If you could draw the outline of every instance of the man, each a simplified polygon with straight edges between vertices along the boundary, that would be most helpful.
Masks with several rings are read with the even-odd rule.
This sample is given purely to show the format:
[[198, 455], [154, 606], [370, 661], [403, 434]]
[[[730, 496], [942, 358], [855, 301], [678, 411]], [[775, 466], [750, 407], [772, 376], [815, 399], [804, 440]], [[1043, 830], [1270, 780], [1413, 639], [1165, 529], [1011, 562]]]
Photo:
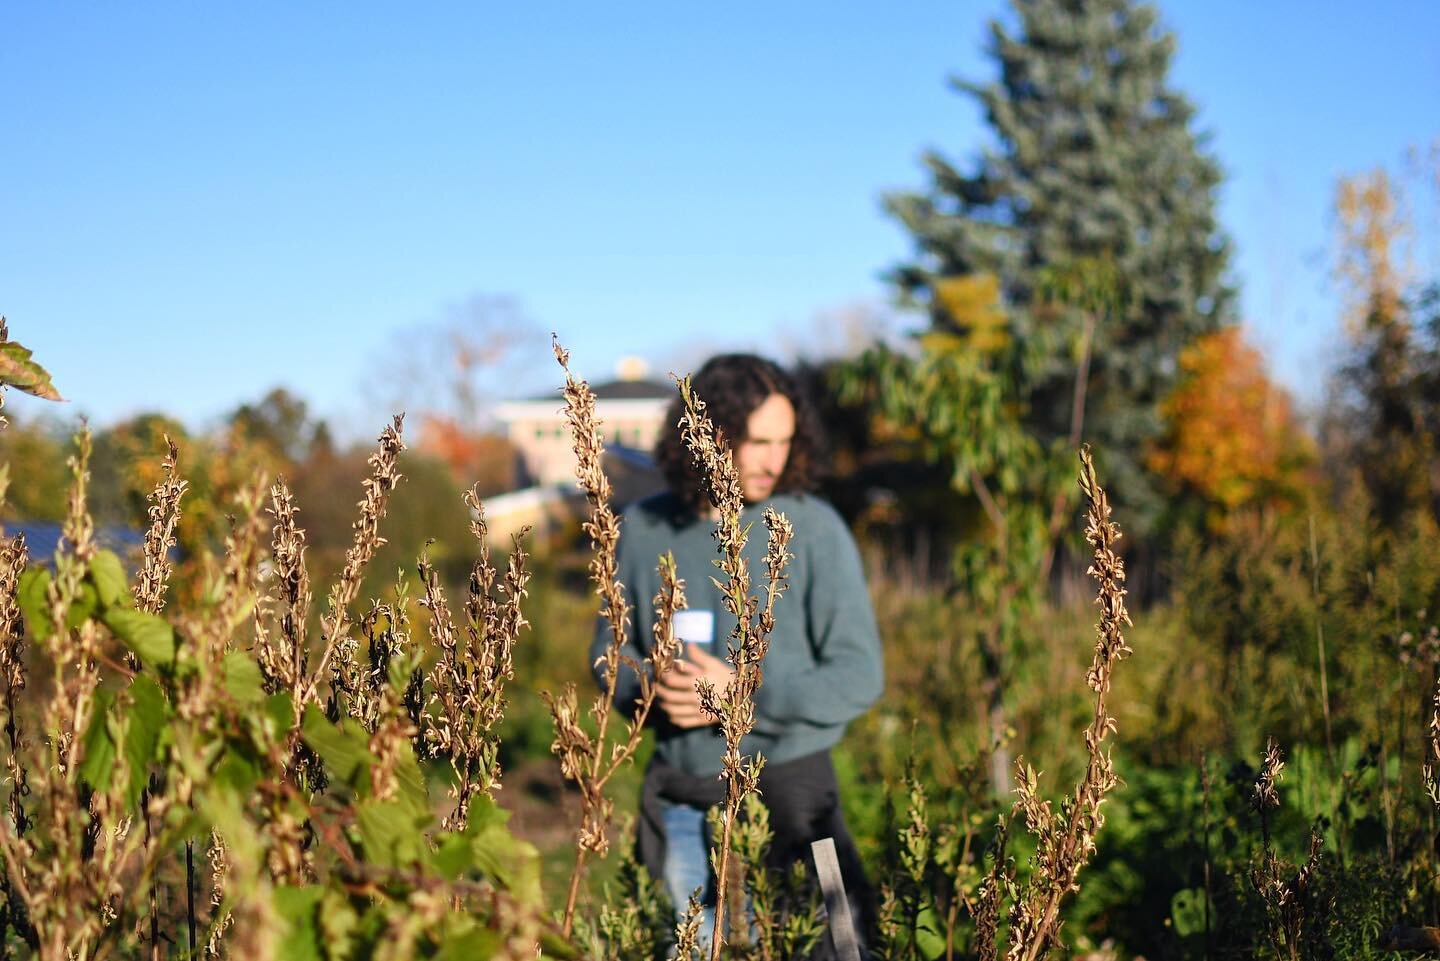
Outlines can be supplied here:
[[[757, 521], [766, 505], [786, 515], [794, 527], [786, 593], [779, 599], [756, 705], [756, 727], [742, 744], [742, 753], [766, 757], [759, 785], [774, 833], [769, 862], [778, 869], [809, 858], [811, 841], [834, 837], [846, 885], [862, 928], [869, 922], [868, 887], [842, 815], [830, 752], [849, 722], [863, 712], [883, 691], [883, 668], [879, 639], [855, 543], [839, 514], [813, 494], [820, 440], [817, 416], [793, 378], [772, 362], [750, 355], [721, 355], [710, 360], [692, 380], [712, 420], [731, 443], [745, 503], [741, 526]], [[629, 630], [633, 655], [647, 651], [652, 641], [658, 556], [671, 550], [692, 610], [682, 639], [713, 615], [711, 644], [687, 643], [675, 669], [661, 679], [657, 698], [655, 751], [644, 780], [637, 841], [639, 857], [655, 878], [664, 880], [679, 911], [697, 886], [714, 902], [703, 813], [725, 796], [719, 776], [725, 744], [716, 722], [702, 711], [695, 681], [705, 677], [721, 692], [733, 674], [724, 657], [732, 620], [711, 580], [716, 571], [715, 517], [699, 474], [677, 428], [663, 434], [655, 453], [670, 489], [630, 507], [624, 514], [618, 564], [632, 612]], [[764, 524], [755, 523], [745, 553], [755, 591], [763, 587], [765, 541]], [[614, 702], [621, 711], [633, 710], [639, 683], [633, 671], [623, 669]], [[592, 662], [603, 653], [609, 632], [602, 620], [590, 650]], [[679, 424], [681, 408], [678, 398], [669, 415], [669, 424]]]

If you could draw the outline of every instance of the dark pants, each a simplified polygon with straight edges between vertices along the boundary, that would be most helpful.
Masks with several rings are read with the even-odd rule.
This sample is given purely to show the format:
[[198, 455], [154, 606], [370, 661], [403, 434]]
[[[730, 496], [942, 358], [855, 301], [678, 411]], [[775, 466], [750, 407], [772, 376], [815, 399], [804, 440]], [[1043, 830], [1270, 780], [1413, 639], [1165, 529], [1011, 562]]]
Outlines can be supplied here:
[[[784, 763], [764, 765], [759, 780], [760, 793], [768, 811], [773, 837], [766, 866], [783, 871], [796, 861], [804, 862], [813, 878], [814, 868], [810, 847], [812, 841], [833, 837], [852, 914], [862, 939], [867, 941], [873, 919], [873, 897], [839, 803], [838, 787], [829, 752], [819, 752]], [[637, 833], [638, 858], [657, 881], [663, 880], [666, 850], [661, 800], [705, 809], [724, 801], [724, 784], [715, 776], [692, 776], [654, 760], [645, 774]], [[815, 957], [830, 957], [828, 936]]]

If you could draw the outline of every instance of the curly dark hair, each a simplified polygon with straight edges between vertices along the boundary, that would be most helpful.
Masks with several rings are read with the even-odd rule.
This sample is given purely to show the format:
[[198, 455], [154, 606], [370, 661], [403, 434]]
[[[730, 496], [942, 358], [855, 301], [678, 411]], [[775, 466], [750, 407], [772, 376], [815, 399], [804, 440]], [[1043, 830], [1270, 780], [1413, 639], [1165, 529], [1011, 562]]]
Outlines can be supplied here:
[[[795, 410], [796, 425], [786, 464], [775, 486], [774, 494], [814, 491], [821, 477], [824, 446], [823, 432], [817, 410], [798, 380], [774, 362], [752, 354], [724, 354], [713, 357], [692, 377], [693, 390], [706, 405], [709, 417], [733, 448], [746, 439], [747, 423], [751, 414], [772, 394], [785, 395]], [[705, 485], [678, 428], [684, 407], [678, 396], [667, 411], [668, 429], [662, 431], [654, 452], [656, 462], [674, 494], [687, 506], [699, 512], [709, 503]]]

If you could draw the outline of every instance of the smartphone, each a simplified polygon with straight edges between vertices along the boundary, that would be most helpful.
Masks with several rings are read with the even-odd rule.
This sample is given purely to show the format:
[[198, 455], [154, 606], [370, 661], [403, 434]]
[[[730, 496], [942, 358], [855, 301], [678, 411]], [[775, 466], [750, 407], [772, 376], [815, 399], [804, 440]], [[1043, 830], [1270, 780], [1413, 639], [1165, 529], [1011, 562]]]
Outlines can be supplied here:
[[675, 612], [673, 623], [673, 628], [676, 638], [681, 642], [681, 656], [685, 656], [686, 644], [701, 644], [709, 653], [714, 654], [714, 640], [715, 616], [713, 611], [700, 609], [688, 609]]

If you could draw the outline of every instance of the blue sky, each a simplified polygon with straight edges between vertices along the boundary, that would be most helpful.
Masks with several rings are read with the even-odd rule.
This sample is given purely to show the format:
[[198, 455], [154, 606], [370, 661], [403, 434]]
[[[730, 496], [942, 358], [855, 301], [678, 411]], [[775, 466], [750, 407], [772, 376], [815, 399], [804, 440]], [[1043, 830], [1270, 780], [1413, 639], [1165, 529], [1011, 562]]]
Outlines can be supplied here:
[[[964, 162], [988, 137], [973, 103], [946, 88], [947, 76], [989, 79], [985, 25], [1002, 3], [458, 4], [288, 3], [58, 4], [12, 0], [0, 7], [0, 307], [79, 411], [105, 422], [144, 409], [167, 409], [198, 427], [276, 384], [289, 385], [348, 434], [370, 435], [382, 422], [408, 339], [475, 295], [513, 296], [542, 331], [559, 330], [581, 373], [601, 380], [623, 354], [645, 355], [661, 373], [723, 346], [782, 350], [825, 343], [815, 317], [888, 299], [882, 273], [910, 251], [905, 235], [880, 210], [882, 193], [924, 185], [918, 154], [930, 146]], [[1400, 161], [1405, 148], [1440, 136], [1440, 3], [1176, 1], [1161, 6], [1181, 45], [1172, 78], [1193, 100], [1228, 177], [1220, 213], [1236, 244], [1244, 317], [1281, 379], [1310, 399], [1339, 342], [1327, 268], [1328, 204], [1337, 175]], [[488, 385], [493, 394], [532, 393], [556, 383], [539, 342], [533, 369]]]

